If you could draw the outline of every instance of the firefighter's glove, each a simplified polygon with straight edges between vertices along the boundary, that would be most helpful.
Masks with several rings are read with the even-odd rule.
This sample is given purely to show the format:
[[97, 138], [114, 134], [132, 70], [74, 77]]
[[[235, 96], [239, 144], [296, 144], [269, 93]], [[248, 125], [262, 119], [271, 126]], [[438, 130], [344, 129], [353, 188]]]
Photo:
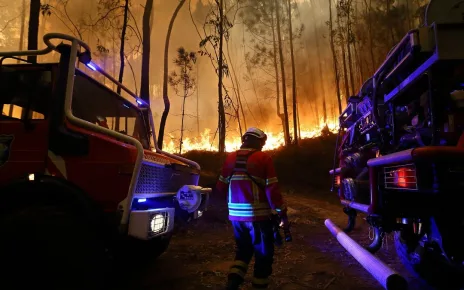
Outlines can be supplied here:
[[281, 219], [280, 226], [283, 229], [284, 233], [285, 239], [286, 242], [290, 242], [292, 241], [292, 237], [290, 229], [290, 222], [289, 222], [287, 217]]
[[287, 217], [283, 217], [285, 218], [281, 218], [280, 223], [280, 227], [284, 229], [285, 231], [285, 229], [289, 229], [290, 227], [290, 222], [289, 222]]
[[283, 240], [281, 235], [280, 232], [281, 227], [280, 226], [281, 220], [279, 216], [274, 214], [274, 215], [271, 216], [271, 220], [272, 224], [274, 242], [275, 246], [280, 247], [283, 245]]

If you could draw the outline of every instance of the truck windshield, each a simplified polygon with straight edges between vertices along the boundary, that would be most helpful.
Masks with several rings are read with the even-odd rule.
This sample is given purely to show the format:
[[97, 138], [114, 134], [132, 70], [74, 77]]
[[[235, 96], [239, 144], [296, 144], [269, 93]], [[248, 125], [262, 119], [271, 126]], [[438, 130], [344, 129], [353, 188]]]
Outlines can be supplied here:
[[34, 66], [15, 65], [11, 66], [2, 66], [0, 69], [0, 108], [1, 114], [0, 118], [3, 120], [7, 119], [20, 120], [33, 119], [37, 120], [46, 119], [48, 112], [48, 104], [52, 91], [52, 72], [50, 66]]
[[140, 141], [145, 149], [149, 149], [150, 144], [148, 135], [142, 115], [140, 111], [134, 105], [103, 85], [94, 80], [78, 70], [76, 70], [72, 107], [73, 115], [79, 118], [114, 131], [130, 136]]

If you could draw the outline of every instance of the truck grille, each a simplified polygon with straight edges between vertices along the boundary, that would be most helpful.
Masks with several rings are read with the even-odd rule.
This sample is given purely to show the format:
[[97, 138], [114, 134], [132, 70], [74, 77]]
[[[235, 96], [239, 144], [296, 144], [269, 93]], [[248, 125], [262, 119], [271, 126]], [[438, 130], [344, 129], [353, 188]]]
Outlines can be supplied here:
[[135, 191], [136, 194], [144, 194], [159, 193], [177, 191], [172, 189], [171, 182], [171, 177], [172, 173], [170, 169], [164, 167], [145, 164], [142, 164], [137, 184]]
[[190, 172], [174, 170], [172, 167], [153, 164], [143, 163], [140, 172], [135, 190], [135, 194], [169, 193], [176, 192], [182, 185], [197, 185], [198, 175]]
[[416, 172], [416, 167], [412, 163], [407, 165], [403, 165], [386, 167], [384, 169], [384, 183], [386, 189], [411, 190], [418, 190]]

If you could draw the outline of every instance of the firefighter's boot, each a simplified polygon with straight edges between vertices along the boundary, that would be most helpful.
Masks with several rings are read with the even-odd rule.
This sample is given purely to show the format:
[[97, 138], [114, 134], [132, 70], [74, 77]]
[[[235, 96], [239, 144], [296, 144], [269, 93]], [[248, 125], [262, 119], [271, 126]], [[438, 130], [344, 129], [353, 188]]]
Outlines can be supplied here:
[[243, 282], [243, 278], [242, 278], [237, 275], [233, 274], [229, 274], [227, 283], [226, 288], [226, 290], [236, 290], [240, 289], [240, 286]]
[[252, 281], [252, 288], [250, 288], [254, 290], [257, 289], [267, 289], [270, 281], [269, 280], [268, 278], [258, 278], [254, 277]]

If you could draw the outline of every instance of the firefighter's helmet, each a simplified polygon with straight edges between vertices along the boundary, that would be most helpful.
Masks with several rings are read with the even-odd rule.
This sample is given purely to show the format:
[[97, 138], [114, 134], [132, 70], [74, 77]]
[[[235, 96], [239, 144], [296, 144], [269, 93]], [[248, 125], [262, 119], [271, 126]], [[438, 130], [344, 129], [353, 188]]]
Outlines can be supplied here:
[[245, 133], [242, 137], [242, 142], [244, 142], [247, 140], [248, 136], [251, 136], [258, 139], [264, 144], [267, 140], [267, 135], [261, 130], [255, 127], [250, 127]]

